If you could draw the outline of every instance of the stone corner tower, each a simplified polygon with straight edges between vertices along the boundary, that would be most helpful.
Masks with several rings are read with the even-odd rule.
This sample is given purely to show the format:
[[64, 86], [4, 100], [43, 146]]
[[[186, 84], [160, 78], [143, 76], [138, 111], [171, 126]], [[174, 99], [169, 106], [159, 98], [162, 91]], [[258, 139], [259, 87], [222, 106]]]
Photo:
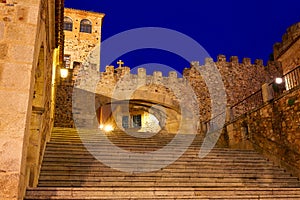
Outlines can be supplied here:
[[[65, 37], [64, 56], [64, 62], [66, 68], [72, 69], [84, 62], [90, 52], [99, 47], [100, 48], [101, 38], [102, 21], [105, 15], [106, 14], [95, 12], [65, 8], [64, 11], [64, 33]], [[99, 53], [97, 61], [96, 65], [100, 66], [100, 50], [97, 53]]]

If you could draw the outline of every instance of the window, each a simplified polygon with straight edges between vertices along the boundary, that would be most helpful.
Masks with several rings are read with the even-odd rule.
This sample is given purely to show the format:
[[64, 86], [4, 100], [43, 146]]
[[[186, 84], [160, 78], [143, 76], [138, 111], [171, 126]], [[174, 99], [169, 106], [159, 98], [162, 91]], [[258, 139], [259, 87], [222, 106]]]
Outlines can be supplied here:
[[90, 21], [86, 19], [82, 19], [84, 20], [81, 20], [80, 25], [80, 32], [91, 33], [92, 33], [92, 25]]
[[128, 129], [129, 127], [129, 117], [127, 116], [122, 116], [122, 126], [124, 129]]
[[66, 68], [70, 68], [71, 62], [71, 56], [70, 55], [66, 55], [65, 53], [64, 58], [64, 67]]
[[72, 31], [73, 27], [73, 23], [72, 19], [68, 17], [64, 17], [64, 30], [71, 31]]
[[141, 127], [141, 115], [133, 115], [133, 127]]

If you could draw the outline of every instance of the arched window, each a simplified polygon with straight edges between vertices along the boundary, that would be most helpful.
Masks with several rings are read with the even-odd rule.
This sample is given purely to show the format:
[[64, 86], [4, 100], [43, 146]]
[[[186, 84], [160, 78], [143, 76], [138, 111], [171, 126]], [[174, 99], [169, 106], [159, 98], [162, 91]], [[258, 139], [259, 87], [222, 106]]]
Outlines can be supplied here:
[[71, 31], [72, 31], [73, 27], [73, 23], [72, 19], [68, 17], [64, 17], [64, 30]]
[[92, 24], [89, 20], [85, 19], [83, 19], [82, 21], [81, 19], [80, 26], [80, 32], [91, 33], [92, 33]]

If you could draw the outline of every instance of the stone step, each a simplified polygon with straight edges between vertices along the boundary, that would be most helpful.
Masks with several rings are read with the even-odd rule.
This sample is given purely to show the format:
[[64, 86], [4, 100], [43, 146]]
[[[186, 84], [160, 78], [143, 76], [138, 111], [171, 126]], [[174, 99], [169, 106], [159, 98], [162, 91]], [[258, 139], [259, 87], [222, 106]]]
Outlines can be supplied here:
[[[259, 170], [263, 170], [265, 166], [266, 167], [273, 167], [273, 165], [268, 163], [257, 163], [253, 164], [245, 163], [209, 163], [209, 162], [205, 164], [202, 163], [202, 165], [197, 164], [191, 165], [192, 164], [187, 165], [183, 164], [176, 164], [176, 162], [167, 167], [169, 168], [167, 169], [181, 169], [192, 170], [196, 170], [202, 167], [213, 167], [218, 168], [243, 169], [246, 167]], [[43, 162], [42, 167], [50, 167], [54, 168], [61, 167], [70, 167], [68, 168], [77, 167], [87, 167], [96, 168], [96, 167], [103, 168], [107, 168], [101, 163], [96, 161], [94, 162], [88, 162], [84, 163], [78, 162], [71, 162], [63, 163], [65, 162], [60, 163], [54, 162], [45, 162], [47, 161]], [[117, 163], [120, 161], [115, 161], [117, 162], [113, 164], [116, 166], [121, 166], [122, 168], [125, 163], [126, 165], [125, 167], [131, 168], [135, 168], [138, 164], [130, 162], [124, 163]], [[150, 165], [153, 166], [160, 166], [160, 163], [154, 163]], [[141, 164], [148, 164], [145, 162]]]
[[[73, 199], [77, 200], [84, 199], [182, 199], [300, 199], [300, 183], [297, 177], [292, 176], [284, 170], [275, 165], [253, 150], [245, 150], [222, 148], [213, 148], [206, 157], [200, 159], [198, 155], [204, 136], [197, 135], [192, 143], [182, 156], [168, 166], [154, 172], [136, 173], [122, 172], [105, 165], [93, 156], [101, 155], [116, 166], [132, 169], [137, 169], [138, 165], [160, 166], [159, 164], [170, 159], [179, 152], [178, 145], [185, 143], [185, 139], [196, 135], [179, 135], [183, 140], [171, 145], [169, 143], [176, 135], [160, 133], [150, 138], [135, 138], [124, 133], [115, 131], [108, 134], [108, 139], [117, 146], [127, 151], [131, 151], [142, 155], [151, 151], [155, 151], [167, 145], [172, 148], [154, 157], [156, 164], [147, 161], [148, 157], [132, 160], [124, 158], [123, 162], [117, 157], [118, 153], [113, 153], [107, 145], [103, 144], [103, 139], [91, 131], [85, 131], [79, 136], [76, 131], [69, 129], [54, 129], [51, 139], [47, 144], [44, 156], [37, 188], [28, 188], [25, 200], [44, 199]], [[81, 142], [82, 138], [89, 149]]]
[[[263, 157], [261, 155], [253, 151], [246, 151], [236, 150], [230, 151], [223, 149], [218, 149], [214, 148], [214, 149], [209, 150], [208, 155], [214, 155], [220, 157], [228, 155], [232, 155], [249, 156]], [[75, 154], [78, 152], [79, 153], [88, 153], [88, 151], [84, 145], [67, 145], [63, 144], [61, 145], [57, 145], [49, 144], [48, 142], [46, 152], [49, 152], [57, 150], [62, 151], [64, 150], [69, 151]], [[187, 154], [189, 153], [193, 153], [198, 155], [200, 148], [200, 146], [196, 146], [198, 147], [189, 147], [185, 153]], [[104, 150], [107, 146], [99, 146], [87, 145], [93, 150], [94, 148], [96, 152], [99, 147], [103, 147]], [[151, 151], [152, 147], [142, 147], [145, 149], [149, 148]], [[123, 144], [123, 147], [133, 147], [131, 146], [124, 146]], [[140, 147], [141, 149], [143, 148], [141, 147]]]
[[134, 187], [225, 187], [223, 188], [230, 187], [279, 187], [277, 188], [286, 187], [299, 187], [299, 182], [284, 182], [286, 181], [278, 182], [260, 182], [256, 181], [250, 182], [241, 182], [241, 180], [234, 182], [227, 182], [220, 179], [219, 181], [201, 182], [180, 182], [168, 181], [170, 182], [164, 181], [165, 182], [147, 180], [139, 181], [135, 181], [133, 180], [117, 182], [115, 181], [106, 181], [100, 182], [99, 180], [89, 181], [78, 180], [68, 181], [58, 181], [54, 180], [50, 181], [49, 180], [45, 181], [39, 181], [38, 187], [129, 187], [127, 186]]
[[[54, 151], [59, 151], [63, 153], [76, 153], [74, 154], [83, 153], [87, 153], [88, 151], [85, 146], [81, 145], [82, 146], [72, 145], [54, 145], [56, 146], [51, 145], [47, 145], [46, 153], [50, 152], [48, 153], [50, 153]], [[228, 155], [233, 156], [255, 156], [263, 158], [262, 157], [262, 156], [254, 152], [233, 151], [232, 152], [228, 151], [218, 150], [211, 150], [208, 155], [216, 155], [220, 157]], [[100, 151], [98, 152], [103, 152], [108, 147], [104, 146], [98, 146], [88, 145], [89, 150], [95, 152]], [[191, 154], [198, 155], [200, 149], [199, 147], [197, 148], [188, 148], [185, 154]], [[147, 147], [142, 147], [134, 146], [136, 147], [130, 146], [118, 146], [121, 147], [126, 147], [139, 150], [158, 150], [153, 148]], [[177, 148], [172, 148], [170, 151], [179, 149]], [[58, 152], [53, 152], [56, 153]]]
[[252, 170], [226, 169], [209, 169], [211, 168], [203, 169], [201, 168], [198, 170], [193, 171], [179, 170], [174, 171], [165, 169], [153, 172], [141, 173], [136, 174], [134, 173], [127, 173], [119, 171], [113, 170], [101, 170], [96, 168], [91, 171], [89, 169], [85, 169], [71, 170], [73, 169], [65, 170], [51, 169], [47, 170], [44, 168], [40, 174], [40, 176], [58, 175], [63, 175], [86, 176], [99, 176], [99, 174], [111, 177], [112, 176], [132, 176], [136, 175], [141, 176], [184, 176], [182, 177], [189, 176], [189, 177], [196, 176], [207, 176], [218, 177], [227, 176], [232, 177], [236, 176], [253, 177], [259, 176], [272, 177], [274, 176], [279, 177], [287, 177], [292, 176], [282, 170], [275, 170], [273, 169], [261, 171], [250, 169]]
[[[207, 163], [216, 163], [221, 164], [232, 163], [236, 163], [243, 164], [241, 163], [256, 164], [271, 164], [272, 166], [272, 163], [260, 158], [253, 159], [245, 158], [242, 159], [237, 157], [233, 158], [211, 158], [207, 157], [203, 158], [193, 157], [185, 158], [187, 157], [183, 157], [178, 159], [177, 159], [175, 163], [178, 164], [199, 164], [199, 165]], [[44, 159], [45, 162], [58, 162], [56, 163], [65, 162], [69, 162], [92, 163], [97, 161], [98, 160], [94, 158], [76, 157], [67, 157], [63, 156], [59, 157], [55, 157], [45, 156]], [[156, 161], [163, 161], [172, 159], [171, 155], [163, 155], [165, 156], [159, 155], [161, 156], [146, 156], [143, 158], [138, 159], [133, 162], [136, 163], [148, 163], [145, 161], [151, 158], [155, 158]], [[109, 159], [110, 162], [116, 163], [120, 162], [119, 157], [118, 159], [118, 154], [111, 154], [105, 155], [103, 156], [99, 154], [100, 157], [103, 158]], [[129, 160], [128, 162], [132, 162], [134, 161]], [[97, 154], [94, 155], [97, 156]], [[193, 159], [192, 161], [190, 160]]]
[[[136, 141], [132, 142], [128, 141], [115, 141], [111, 142], [110, 140], [111, 144], [118, 146], [127, 147], [135, 147], [156, 148], [160, 148], [166, 146], [174, 147], [175, 148], [179, 146], [183, 146], [189, 145], [188, 147], [200, 148], [203, 142], [197, 142], [191, 143], [187, 141], [188, 142], [179, 142], [175, 143], [163, 142], [152, 142]], [[72, 141], [68, 140], [70, 141], [50, 141], [49, 144], [54, 146], [55, 145], [78, 145], [78, 146], [82, 145], [82, 146], [87, 144], [91, 146], [102, 146], [106, 145], [105, 141], [99, 141], [95, 140], [91, 141], [85, 140], [76, 142]]]
[[[220, 156], [216, 154], [215, 155], [211, 154], [209, 154], [203, 158], [199, 158], [197, 154], [199, 153], [191, 153], [189, 154], [185, 154], [178, 159], [177, 161], [187, 161], [192, 162], [200, 160], [206, 161], [204, 160], [209, 160], [213, 162], [223, 161], [227, 160], [238, 161], [252, 161], [265, 162], [269, 162], [269, 161], [262, 157], [258, 156], [242, 156], [224, 155]], [[113, 159], [115, 158], [111, 157], [112, 153], [108, 152], [107, 151], [107, 155], [103, 155], [103, 152], [98, 151], [93, 152], [93, 155], [89, 152], [69, 152], [51, 151], [47, 151], [45, 154], [44, 159], [72, 159], [76, 159], [95, 160], [95, 156], [110, 157]], [[169, 155], [158, 155], [157, 157], [162, 159], [170, 157], [170, 153]], [[192, 161], [190, 160], [193, 159]]]
[[165, 183], [174, 181], [183, 183], [186, 182], [198, 182], [213, 183], [218, 182], [237, 183], [241, 182], [246, 183], [280, 183], [278, 182], [287, 183], [298, 183], [297, 178], [293, 177], [275, 177], [259, 176], [261, 177], [253, 176], [225, 176], [223, 175], [218, 177], [208, 176], [201, 176], [197, 177], [195, 176], [191, 177], [173, 176], [40, 176], [40, 183], [47, 181], [80, 181], [84, 180], [84, 182], [94, 182], [98, 181], [103, 182], [110, 182], [117, 181], [116, 186], [117, 185], [123, 182], [144, 182], [153, 181], [157, 183]]
[[172, 188], [165, 187], [161, 188], [157, 187], [148, 187], [144, 188], [138, 187], [135, 188], [131, 187], [97, 188], [50, 188], [44, 187], [42, 188], [28, 188], [25, 196], [39, 199], [38, 198], [43, 196], [46, 197], [56, 197], [58, 196], [67, 198], [70, 197], [78, 198], [91, 197], [96, 198], [103, 197], [101, 198], [118, 197], [122, 198], [129, 197], [137, 197], [148, 198], [156, 196], [157, 198], [162, 197], [168, 198], [181, 196], [182, 197], [191, 197], [195, 198], [206, 197], [212, 197], [216, 198], [225, 197], [227, 198], [236, 196], [240, 198], [243, 197], [255, 197], [255, 198], [264, 196], [267, 197], [300, 197], [300, 188], [254, 188], [233, 188], [229, 187], [223, 188], [214, 187], [208, 188], [199, 188], [195, 187], [191, 188], [187, 187], [178, 188], [170, 187]]
[[161, 176], [168, 177], [213, 177], [211, 178], [218, 177], [241, 177], [254, 178], [258, 177], [269, 178], [289, 178], [292, 176], [286, 173], [278, 172], [271, 171], [267, 173], [265, 172], [259, 172], [251, 171], [253, 172], [237, 171], [234, 174], [233, 171], [219, 171], [215, 170], [207, 171], [203, 170], [194, 172], [181, 172], [163, 171], [143, 173], [128, 173], [117, 171], [80, 171], [60, 171], [54, 170], [56, 171], [43, 171], [40, 175], [41, 179], [47, 176], [75, 176], [79, 177], [83, 176], [88, 177], [92, 176], [93, 177], [135, 177], [163, 177]]
[[[155, 195], [149, 196], [149, 194], [145, 194], [140, 196], [140, 197], [131, 196], [125, 197], [123, 195], [119, 196], [115, 196], [115, 194], [107, 197], [63, 197], [59, 196], [55, 197], [51, 197], [51, 199], [62, 200], [71, 200], [69, 199], [76, 200], [107, 200], [111, 199], [126, 200], [130, 199], [131, 200], [158, 200], [156, 199], [165, 200], [173, 200], [177, 199], [186, 200], [194, 199], [201, 200], [232, 200], [236, 199], [241, 200], [241, 198], [244, 200], [278, 200], [276, 199], [284, 200], [289, 199], [291, 200], [300, 199], [300, 195], [254, 195], [232, 196], [234, 197], [228, 196], [195, 196], [181, 196], [180, 194], [175, 196], [169, 197], [165, 195], [161, 196], [157, 196]], [[43, 196], [39, 197], [33, 196], [35, 197], [29, 197], [24, 199], [27, 200], [48, 199], [47, 196]], [[146, 197], [141, 197], [144, 196]]]
[[[238, 168], [234, 167], [228, 168], [211, 166], [198, 168], [193, 168], [196, 170], [188, 170], [192, 168], [176, 168], [168, 166], [168, 167], [155, 172], [153, 173], [181, 173], [190, 174], [188, 173], [194, 174], [195, 172], [212, 174], [210, 173], [253, 173], [259, 175], [257, 174], [271, 173], [269, 174], [276, 173], [282, 173], [289, 174], [282, 169], [277, 167], [267, 167], [262, 170], [261, 168], [255, 168], [247, 166], [242, 168]], [[106, 166], [98, 167], [99, 166], [94, 167], [88, 166], [84, 167], [66, 166], [59, 165], [54, 168], [51, 166], [46, 166], [44, 165], [42, 169], [41, 174], [46, 173], [71, 173], [75, 172], [74, 173], [78, 172], [87, 173], [118, 173], [120, 172], [118, 171]], [[125, 172], [121, 172], [119, 173], [124, 173]]]

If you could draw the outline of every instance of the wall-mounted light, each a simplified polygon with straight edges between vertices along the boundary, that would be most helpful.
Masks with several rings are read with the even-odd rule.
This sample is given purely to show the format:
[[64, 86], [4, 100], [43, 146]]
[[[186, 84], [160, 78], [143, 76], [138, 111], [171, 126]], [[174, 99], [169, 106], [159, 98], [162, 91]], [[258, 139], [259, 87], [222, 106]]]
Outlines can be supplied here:
[[278, 78], [275, 79], [275, 83], [278, 84], [279, 84], [283, 83], [283, 79], [278, 77]]
[[113, 126], [108, 124], [109, 125], [105, 125], [104, 128], [105, 133], [106, 132], [110, 132], [114, 130]]
[[61, 68], [60, 71], [61, 78], [67, 78], [68, 74], [68, 69], [65, 68]]

